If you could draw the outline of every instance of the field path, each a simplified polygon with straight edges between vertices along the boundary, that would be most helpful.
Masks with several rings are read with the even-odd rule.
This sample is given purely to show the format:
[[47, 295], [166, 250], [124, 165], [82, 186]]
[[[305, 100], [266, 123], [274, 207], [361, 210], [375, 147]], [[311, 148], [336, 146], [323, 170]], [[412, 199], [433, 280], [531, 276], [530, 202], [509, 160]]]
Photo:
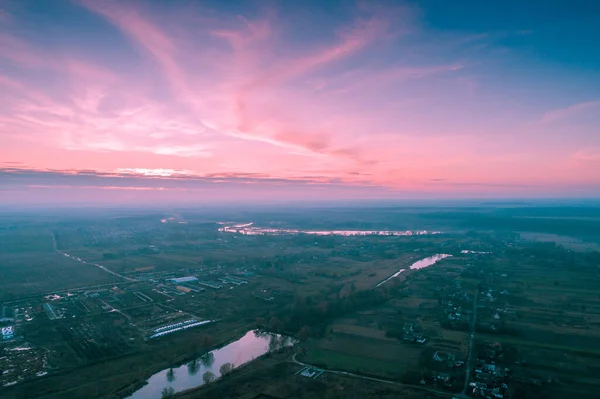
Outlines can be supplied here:
[[419, 390], [430, 392], [445, 397], [452, 397], [456, 396], [450, 393], [429, 388], [409, 384], [405, 384], [395, 381], [371, 377], [344, 371], [327, 369], [301, 362], [296, 359], [296, 353], [292, 357], [292, 361], [297, 364], [303, 366], [316, 368], [328, 373], [340, 375], [383, 383], [396, 385], [413, 388]]
[[59, 250], [57, 247], [57, 243], [55, 234], [53, 232], [51, 235], [52, 237], [54, 250], [58, 253], [64, 256], [81, 263], [94, 266], [106, 272], [115, 276], [123, 279], [130, 282], [134, 282], [138, 280], [119, 274], [109, 269], [102, 265], [95, 263], [90, 263], [80, 258], [78, 258], [67, 253]]

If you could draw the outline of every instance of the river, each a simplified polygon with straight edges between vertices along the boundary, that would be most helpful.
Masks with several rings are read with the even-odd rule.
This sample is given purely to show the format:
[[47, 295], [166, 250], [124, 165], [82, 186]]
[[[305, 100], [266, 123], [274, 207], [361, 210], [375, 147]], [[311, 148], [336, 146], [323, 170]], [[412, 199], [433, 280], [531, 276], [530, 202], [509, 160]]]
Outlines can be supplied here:
[[452, 256], [447, 254], [438, 254], [425, 258], [415, 262], [407, 269], [402, 269], [397, 272], [379, 283], [374, 287], [378, 287], [390, 280], [398, 276], [406, 270], [416, 270], [431, 266], [439, 261], [443, 259]]
[[386, 236], [402, 236], [429, 235], [442, 234], [438, 231], [418, 230], [397, 231], [387, 230], [307, 230], [255, 227], [252, 222], [241, 224], [234, 224], [226, 222], [218, 222], [223, 226], [217, 230], [220, 232], [236, 233], [246, 235], [289, 235], [302, 234], [323, 236], [327, 235], [350, 236], [365, 236], [369, 235]]
[[220, 369], [223, 364], [230, 363], [237, 367], [249, 362], [265, 354], [270, 350], [276, 350], [286, 346], [291, 346], [296, 342], [291, 338], [271, 333], [261, 332], [257, 330], [247, 332], [243, 337], [220, 348], [207, 353], [196, 359], [180, 366], [163, 370], [153, 375], [147, 380], [147, 384], [127, 398], [134, 399], [160, 399], [162, 390], [167, 387], [171, 387], [177, 392], [183, 391], [200, 386], [204, 384], [203, 375], [209, 370], [216, 378], [221, 376]]

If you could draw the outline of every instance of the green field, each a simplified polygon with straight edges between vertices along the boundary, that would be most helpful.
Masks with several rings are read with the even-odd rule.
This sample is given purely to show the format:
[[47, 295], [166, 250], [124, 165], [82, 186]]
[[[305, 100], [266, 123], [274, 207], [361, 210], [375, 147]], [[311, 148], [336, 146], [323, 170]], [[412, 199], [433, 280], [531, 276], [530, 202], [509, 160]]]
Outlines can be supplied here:
[[91, 265], [84, 264], [68, 258], [54, 251], [51, 233], [44, 229], [25, 228], [17, 230], [5, 231], [0, 234], [0, 280], [2, 284], [0, 291], [0, 301], [14, 299], [18, 297], [29, 296], [63, 289], [105, 284], [120, 281], [118, 278]]
[[311, 350], [309, 354], [301, 359], [302, 360], [315, 365], [321, 365], [327, 368], [331, 369], [375, 375], [392, 376], [400, 377], [404, 370], [401, 362], [385, 361], [368, 357], [354, 355], [343, 353], [336, 351], [317, 348]]

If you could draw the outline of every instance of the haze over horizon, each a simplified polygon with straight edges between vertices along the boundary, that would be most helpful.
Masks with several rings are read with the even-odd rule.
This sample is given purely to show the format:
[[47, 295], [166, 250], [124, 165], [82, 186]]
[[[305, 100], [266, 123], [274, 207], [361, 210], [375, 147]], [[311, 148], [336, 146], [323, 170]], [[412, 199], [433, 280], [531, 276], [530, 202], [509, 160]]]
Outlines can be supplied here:
[[600, 3], [581, 1], [524, 2], [520, 1], [485, 2], [469, 0], [455, 2], [415, 1], [311, 1], [301, 2], [247, 1], [0, 1], [0, 204], [134, 203], [140, 201], [187, 203], [197, 201], [218, 202], [374, 200], [429, 198], [600, 198], [600, 55], [596, 46], [600, 31]]

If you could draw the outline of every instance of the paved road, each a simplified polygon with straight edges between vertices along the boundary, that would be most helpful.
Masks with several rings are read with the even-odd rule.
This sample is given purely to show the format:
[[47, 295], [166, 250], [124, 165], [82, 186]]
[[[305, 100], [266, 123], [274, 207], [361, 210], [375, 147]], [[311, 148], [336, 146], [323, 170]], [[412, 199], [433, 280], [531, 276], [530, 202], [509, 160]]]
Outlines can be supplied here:
[[473, 363], [474, 359], [473, 355], [474, 351], [475, 331], [477, 312], [477, 304], [479, 291], [477, 291], [474, 298], [473, 309], [473, 314], [471, 319], [469, 335], [469, 340], [468, 355], [467, 360], [465, 364], [465, 379], [463, 389], [461, 393], [461, 397], [466, 397], [466, 392], [468, 387], [470, 372], [473, 368]]

